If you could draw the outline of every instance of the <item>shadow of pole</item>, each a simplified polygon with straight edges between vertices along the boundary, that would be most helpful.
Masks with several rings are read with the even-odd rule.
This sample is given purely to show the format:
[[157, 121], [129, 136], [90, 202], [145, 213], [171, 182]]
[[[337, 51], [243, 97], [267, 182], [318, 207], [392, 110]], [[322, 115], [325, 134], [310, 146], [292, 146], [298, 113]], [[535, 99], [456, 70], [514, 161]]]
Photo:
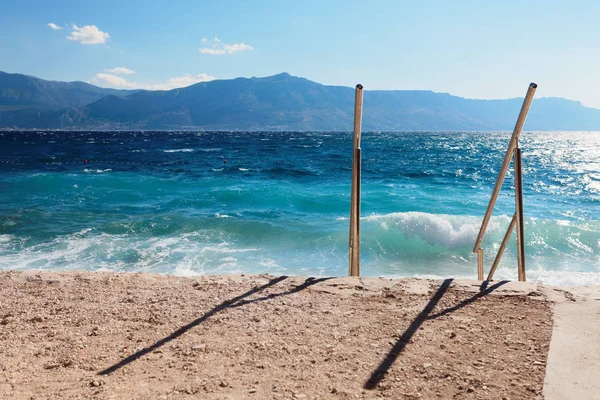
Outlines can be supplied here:
[[332, 278], [307, 278], [303, 284], [297, 286], [286, 292], [271, 294], [260, 298], [249, 300], [242, 300], [254, 294], [264, 290], [288, 278], [286, 275], [273, 279], [266, 283], [232, 299], [226, 301], [212, 309], [197, 319], [178, 329], [169, 335], [159, 340], [150, 346], [140, 350], [108, 368], [102, 371], [98, 372], [98, 375], [107, 375], [129, 364], [143, 356], [153, 351], [167, 343], [179, 337], [191, 329], [199, 325], [216, 314], [226, 309], [239, 307], [248, 304], [272, 299], [278, 297], [292, 294], [300, 291], [310, 286]]
[[501, 281], [487, 288], [488, 281], [485, 281], [485, 285], [483, 282], [480, 288], [485, 288], [485, 290], [481, 290], [471, 297], [465, 300], [454, 306], [441, 311], [438, 313], [430, 316], [426, 319], [435, 319], [444, 315], [448, 314], [466, 306], [487, 295], [494, 291], [496, 289], [509, 282], [510, 281]]
[[384, 375], [394, 363], [400, 354], [404, 349], [412, 337], [433, 310], [439, 301], [448, 289], [454, 279], [445, 279], [441, 285], [425, 307], [410, 325], [407, 329], [397, 341], [391, 350], [372, 374], [367, 382], [365, 383], [364, 388], [370, 390], [375, 389], [382, 379]]
[[501, 281], [487, 288], [488, 282], [483, 282], [478, 293], [454, 306], [441, 311], [435, 314], [430, 315], [433, 310], [439, 301], [447, 291], [452, 283], [453, 279], [445, 279], [442, 283], [432, 298], [399, 339], [365, 384], [364, 389], [374, 390], [381, 381], [386, 373], [391, 367], [402, 352], [414, 334], [426, 320], [435, 319], [448, 314], [466, 306], [487, 295], [499, 287], [507, 283], [509, 281]]

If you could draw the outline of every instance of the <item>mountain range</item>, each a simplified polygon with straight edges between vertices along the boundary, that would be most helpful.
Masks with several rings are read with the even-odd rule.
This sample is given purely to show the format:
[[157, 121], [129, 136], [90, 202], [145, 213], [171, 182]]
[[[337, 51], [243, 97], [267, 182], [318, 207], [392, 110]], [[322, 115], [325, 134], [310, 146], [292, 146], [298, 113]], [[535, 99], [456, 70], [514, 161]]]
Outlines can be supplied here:
[[[353, 125], [354, 88], [324, 85], [285, 73], [263, 78], [239, 78], [198, 83], [188, 87], [162, 91], [105, 89], [83, 82], [62, 82], [48, 81], [25, 75], [0, 72], [0, 129], [157, 130], [281, 130], [350, 131]], [[522, 103], [522, 98], [499, 100], [477, 100], [423, 90], [364, 90], [363, 129], [396, 131], [403, 130], [512, 130]], [[583, 106], [580, 102], [559, 98], [540, 98], [534, 100], [525, 126], [526, 130], [600, 130], [600, 110]]]

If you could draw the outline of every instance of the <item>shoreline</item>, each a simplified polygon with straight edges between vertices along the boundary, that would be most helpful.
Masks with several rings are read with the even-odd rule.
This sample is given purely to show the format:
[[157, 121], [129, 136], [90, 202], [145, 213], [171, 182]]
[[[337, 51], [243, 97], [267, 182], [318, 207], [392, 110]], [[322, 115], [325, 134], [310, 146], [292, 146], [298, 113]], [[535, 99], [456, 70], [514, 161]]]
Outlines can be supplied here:
[[[0, 398], [22, 399], [37, 397], [99, 398], [314, 399], [439, 398], [553, 398], [551, 391], [566, 385], [569, 376], [553, 368], [554, 348], [561, 350], [572, 335], [556, 335], [558, 310], [564, 308], [567, 316], [599, 304], [600, 287], [558, 288], [532, 283], [497, 281], [486, 283], [464, 280], [432, 280], [412, 278], [316, 278], [261, 275], [220, 275], [185, 277], [141, 273], [0, 271], [0, 296], [4, 299], [0, 325]], [[591, 334], [580, 342], [592, 346], [596, 338]], [[594, 327], [600, 320], [600, 313], [587, 323]], [[563, 354], [560, 358], [561, 366], [568, 362]], [[557, 325], [570, 326], [565, 319]], [[554, 343], [557, 336], [563, 343]]]

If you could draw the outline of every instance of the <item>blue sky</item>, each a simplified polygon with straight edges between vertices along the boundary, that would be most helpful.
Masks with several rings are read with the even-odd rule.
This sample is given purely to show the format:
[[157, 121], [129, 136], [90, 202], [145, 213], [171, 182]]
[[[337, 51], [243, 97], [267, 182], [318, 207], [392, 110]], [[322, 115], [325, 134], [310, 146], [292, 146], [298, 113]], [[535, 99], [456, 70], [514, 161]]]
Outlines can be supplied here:
[[51, 80], [81, 80], [107, 87], [169, 88], [207, 79], [260, 76], [286, 72], [326, 84], [352, 86], [360, 82], [368, 89], [425, 89], [472, 98], [506, 98], [523, 96], [530, 81], [539, 83], [538, 96], [559, 96], [581, 101], [586, 105], [600, 108], [600, 2], [579, 0], [565, 1], [368, 1], [172, 1], [101, 0], [92, 2], [3, 0], [0, 4], [0, 70], [28, 74]]

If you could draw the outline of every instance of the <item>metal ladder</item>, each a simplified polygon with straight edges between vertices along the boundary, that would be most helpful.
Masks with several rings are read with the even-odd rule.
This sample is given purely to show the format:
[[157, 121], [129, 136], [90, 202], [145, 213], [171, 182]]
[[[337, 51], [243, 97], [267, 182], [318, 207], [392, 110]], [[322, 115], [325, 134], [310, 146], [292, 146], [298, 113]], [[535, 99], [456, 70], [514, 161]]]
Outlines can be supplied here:
[[492, 280], [494, 274], [499, 263], [512, 232], [516, 225], [517, 236], [518, 270], [518, 281], [526, 281], [525, 262], [524, 226], [523, 217], [522, 176], [521, 150], [518, 141], [538, 84], [530, 83], [507, 150], [493, 191], [474, 247], [473, 252], [477, 253], [478, 269], [478, 280], [483, 280], [484, 273], [482, 241], [492, 214], [497, 199], [506, 175], [511, 160], [514, 155], [515, 195], [515, 212], [487, 277], [488, 281]]

